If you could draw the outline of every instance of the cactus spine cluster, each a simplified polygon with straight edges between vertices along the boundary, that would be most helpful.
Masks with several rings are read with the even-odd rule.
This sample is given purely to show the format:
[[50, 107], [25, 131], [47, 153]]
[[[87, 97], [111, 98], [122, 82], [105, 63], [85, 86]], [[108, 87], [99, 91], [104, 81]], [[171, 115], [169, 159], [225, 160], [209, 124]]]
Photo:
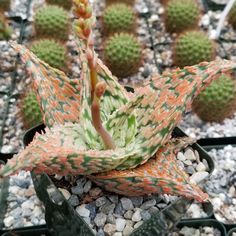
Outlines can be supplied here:
[[116, 3], [118, 4], [113, 4], [107, 7], [104, 12], [103, 19], [103, 23], [105, 31], [108, 34], [112, 33], [125, 32], [133, 32], [135, 29], [135, 24], [136, 18], [133, 9], [125, 4], [121, 3]]
[[62, 7], [67, 10], [70, 10], [72, 6], [72, 0], [46, 0], [47, 3], [51, 5], [57, 5]]
[[209, 122], [220, 122], [234, 114], [236, 110], [236, 84], [234, 80], [230, 77], [226, 75], [221, 75], [218, 79], [212, 82], [209, 87], [208, 87], [197, 96], [194, 101], [192, 105], [193, 111], [203, 120]]
[[55, 36], [58, 40], [65, 41], [68, 39], [69, 29], [69, 19], [68, 12], [63, 9], [63, 8], [56, 6], [50, 5], [52, 6], [46, 6], [41, 8], [36, 12], [35, 19], [35, 28], [37, 36], [38, 37], [46, 37], [46, 38], [50, 37], [54, 38]]
[[50, 39], [43, 39], [34, 42], [31, 47], [31, 51], [40, 59], [47, 63], [51, 66], [58, 69], [65, 71], [67, 70], [67, 62], [66, 49], [63, 45], [59, 43], [54, 40]]
[[109, 38], [108, 39], [105, 45], [104, 54], [104, 58], [106, 62], [106, 63], [110, 69], [114, 74], [115, 75], [119, 77], [126, 77], [132, 75], [132, 74], [137, 72], [141, 63], [142, 59], [142, 48], [140, 44], [137, 39], [133, 36], [129, 34], [125, 33], [117, 33], [119, 34], [115, 34]]
[[203, 61], [210, 61], [214, 59], [215, 55], [215, 48], [212, 41], [202, 32], [198, 31], [188, 31], [188, 32], [181, 34], [175, 43], [174, 54], [174, 62], [176, 66], [182, 67], [197, 64]]
[[181, 32], [187, 29], [191, 29], [197, 26], [200, 15], [200, 10], [195, 0], [169, 0], [166, 5], [166, 29], [170, 32]]
[[33, 91], [29, 91], [31, 92], [26, 93], [22, 99], [21, 102], [20, 106], [21, 108], [21, 114], [24, 126], [27, 129], [31, 128], [43, 122], [42, 114], [35, 94]]
[[0, 14], [0, 40], [8, 40], [10, 38], [11, 34], [11, 30], [8, 25], [6, 21], [4, 16]]

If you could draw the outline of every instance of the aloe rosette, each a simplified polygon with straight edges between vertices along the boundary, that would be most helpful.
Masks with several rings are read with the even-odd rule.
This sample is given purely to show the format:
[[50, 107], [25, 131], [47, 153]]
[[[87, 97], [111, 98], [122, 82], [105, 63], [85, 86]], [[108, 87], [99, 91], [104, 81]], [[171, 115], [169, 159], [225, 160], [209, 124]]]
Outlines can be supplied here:
[[0, 177], [4, 177], [15, 173], [22, 169], [33, 171], [37, 173], [45, 172], [49, 174], [72, 175], [87, 175], [97, 183], [112, 191], [126, 195], [153, 193], [165, 193], [184, 196], [188, 198], [194, 198], [200, 201], [206, 200], [207, 196], [194, 184], [190, 183], [188, 176], [176, 165], [175, 156], [178, 145], [171, 141], [171, 133], [179, 122], [185, 110], [189, 108], [194, 98], [203, 89], [219, 74], [228, 72], [236, 69], [236, 63], [225, 60], [219, 60], [211, 62], [204, 62], [194, 66], [174, 70], [159, 77], [154, 77], [141, 88], [137, 89], [133, 96], [129, 96], [122, 87], [98, 58], [93, 49], [92, 28], [94, 21], [92, 16], [91, 9], [86, 0], [74, 0], [74, 13], [76, 20], [74, 26], [77, 37], [78, 49], [80, 53], [81, 71], [80, 80], [71, 80], [62, 72], [49, 66], [38, 58], [23, 46], [17, 45], [12, 45], [21, 55], [22, 59], [33, 79], [33, 84], [44, 114], [44, 121], [47, 127], [45, 134], [37, 134], [34, 139], [23, 151], [16, 155], [4, 166], [0, 170]]

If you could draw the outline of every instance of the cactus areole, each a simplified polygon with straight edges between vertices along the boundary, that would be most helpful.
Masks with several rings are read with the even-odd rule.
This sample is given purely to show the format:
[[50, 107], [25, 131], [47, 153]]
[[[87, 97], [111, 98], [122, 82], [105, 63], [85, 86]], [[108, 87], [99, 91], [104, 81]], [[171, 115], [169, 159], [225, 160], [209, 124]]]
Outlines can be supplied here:
[[94, 24], [94, 18], [87, 0], [74, 0], [73, 12], [75, 17], [74, 30], [76, 35], [81, 65], [81, 75], [80, 80], [71, 80], [62, 72], [49, 66], [24, 47], [16, 44], [12, 45], [15, 50], [21, 54], [22, 59], [33, 79], [33, 85], [35, 89], [44, 114], [44, 122], [47, 127], [45, 134], [37, 134], [32, 142], [21, 152], [15, 156], [0, 168], [0, 178], [8, 176], [17, 172], [22, 169], [42, 173], [66, 175], [86, 175], [98, 184], [111, 191], [126, 195], [142, 195], [148, 193], [165, 193], [182, 196], [204, 202], [209, 197], [199, 187], [191, 183], [188, 176], [176, 165], [175, 155], [179, 147], [180, 140], [171, 140], [171, 133], [178, 123], [186, 109], [190, 107], [193, 99], [203, 89], [219, 74], [231, 71], [236, 69], [236, 63], [224, 60], [215, 61], [175, 70], [171, 73], [164, 74], [160, 77], [154, 77], [141, 88], [137, 89], [133, 96], [129, 96], [123, 88], [99, 59], [94, 51], [93, 45], [92, 28]]

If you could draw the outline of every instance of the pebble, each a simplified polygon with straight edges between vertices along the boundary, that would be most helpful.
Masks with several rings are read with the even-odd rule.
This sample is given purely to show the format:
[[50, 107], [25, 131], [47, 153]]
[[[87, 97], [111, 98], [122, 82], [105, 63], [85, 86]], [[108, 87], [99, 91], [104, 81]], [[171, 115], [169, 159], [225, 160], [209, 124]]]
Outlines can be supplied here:
[[112, 224], [106, 224], [104, 227], [104, 231], [106, 235], [110, 236], [114, 234], [116, 230], [116, 225]]
[[127, 198], [121, 198], [121, 202], [123, 209], [128, 210], [132, 210], [134, 208], [133, 204], [131, 200]]
[[77, 207], [76, 208], [77, 213], [81, 216], [84, 217], [89, 217], [90, 213], [91, 212], [87, 209], [85, 204], [81, 205]]
[[190, 178], [190, 181], [193, 183], [199, 183], [203, 180], [206, 179], [209, 174], [208, 172], [204, 171], [199, 171], [201, 172], [197, 172], [193, 174]]
[[94, 224], [95, 223], [97, 227], [103, 227], [107, 219], [107, 218], [106, 214], [102, 213], [98, 213], [95, 218], [94, 220]]
[[132, 221], [137, 222], [139, 222], [142, 218], [141, 213], [141, 209], [136, 209], [132, 217]]
[[120, 232], [122, 232], [124, 229], [126, 224], [126, 220], [121, 218], [117, 218], [119, 219], [116, 219], [116, 230]]

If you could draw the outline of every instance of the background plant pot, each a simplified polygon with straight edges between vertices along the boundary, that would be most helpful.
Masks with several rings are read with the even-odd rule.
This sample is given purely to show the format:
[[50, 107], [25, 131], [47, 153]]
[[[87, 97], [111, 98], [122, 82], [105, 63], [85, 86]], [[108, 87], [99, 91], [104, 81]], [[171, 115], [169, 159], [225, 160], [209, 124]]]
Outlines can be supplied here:
[[233, 233], [236, 233], [236, 228], [232, 228], [228, 233], [227, 235], [230, 236], [232, 236]]
[[203, 226], [207, 226], [216, 228], [221, 232], [221, 236], [225, 236], [227, 235], [226, 230], [223, 224], [215, 220], [211, 219], [201, 219], [197, 220], [188, 220], [180, 222], [176, 227], [180, 229], [185, 226], [195, 228], [197, 229]]
[[2, 233], [1, 235], [4, 236], [43, 236], [49, 236], [51, 235], [48, 230], [46, 226], [46, 225], [42, 226], [37, 226], [22, 228], [20, 228], [16, 230], [11, 230], [3, 232]]
[[[45, 218], [49, 229], [52, 235], [65, 235], [66, 232], [68, 236], [69, 235], [85, 235], [87, 236], [94, 235], [92, 231], [87, 224], [68, 203], [63, 196], [59, 190], [57, 189], [48, 175], [44, 174], [37, 175], [32, 172], [32, 176], [36, 192], [40, 200], [44, 203], [45, 207]], [[179, 198], [177, 201], [170, 205], [165, 209], [163, 211], [153, 215], [151, 219], [144, 222], [142, 226], [141, 226], [131, 234], [132, 236], [145, 235], [162, 235], [168, 231], [170, 226], [173, 227], [175, 223], [179, 222], [179, 221], [186, 212], [187, 208], [193, 202], [182, 198]], [[45, 127], [44, 125], [40, 125], [33, 128], [26, 132], [23, 139], [24, 145], [27, 146], [32, 140], [36, 132], [43, 133]], [[215, 166], [211, 157], [197, 144], [192, 145], [193, 149], [197, 150], [202, 160], [204, 158], [208, 163], [210, 170], [211, 174]], [[173, 133], [173, 137], [182, 137], [186, 136], [183, 131], [178, 128], [177, 127]]]

